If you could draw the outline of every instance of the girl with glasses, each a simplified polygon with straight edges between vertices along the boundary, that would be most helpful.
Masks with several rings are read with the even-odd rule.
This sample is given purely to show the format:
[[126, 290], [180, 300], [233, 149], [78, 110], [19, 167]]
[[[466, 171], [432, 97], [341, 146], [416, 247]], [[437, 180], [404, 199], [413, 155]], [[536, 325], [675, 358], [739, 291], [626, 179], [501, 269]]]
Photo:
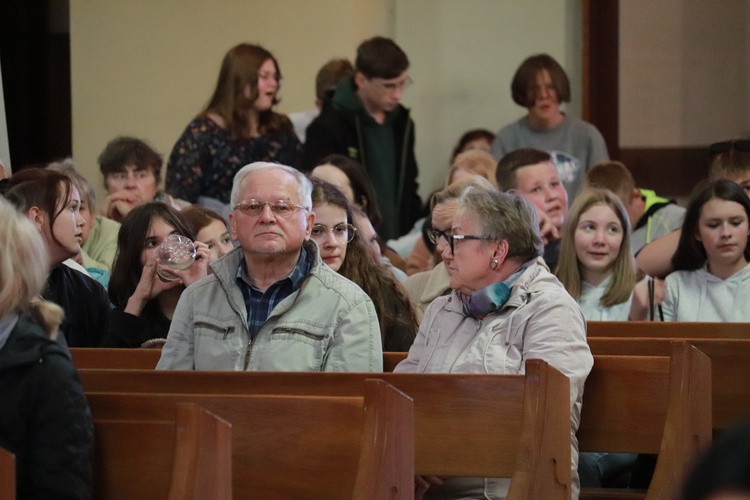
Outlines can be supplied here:
[[357, 284], [372, 300], [378, 317], [384, 351], [407, 351], [413, 342], [418, 325], [414, 309], [402, 287], [390, 271], [376, 261], [370, 250], [353, 224], [352, 212], [346, 197], [334, 186], [324, 181], [313, 178], [312, 202], [316, 219], [310, 236], [318, 245], [321, 258], [330, 268]]

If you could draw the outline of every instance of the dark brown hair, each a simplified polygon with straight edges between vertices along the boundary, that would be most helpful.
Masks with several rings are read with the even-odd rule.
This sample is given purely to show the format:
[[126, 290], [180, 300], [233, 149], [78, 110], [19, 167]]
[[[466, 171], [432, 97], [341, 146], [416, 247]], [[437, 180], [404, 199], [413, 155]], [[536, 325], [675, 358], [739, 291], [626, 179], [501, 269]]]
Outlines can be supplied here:
[[531, 148], [521, 148], [506, 154], [499, 161], [495, 174], [499, 190], [508, 191], [517, 187], [516, 171], [521, 168], [545, 162], [552, 162], [552, 158], [549, 153]]
[[536, 78], [540, 71], [545, 70], [549, 73], [551, 79], [558, 98], [559, 102], [570, 102], [570, 85], [568, 77], [563, 69], [556, 60], [547, 54], [538, 54], [527, 58], [519, 67], [514, 75], [511, 85], [511, 90], [513, 101], [520, 106], [527, 107], [532, 106], [536, 98], [535, 94]]
[[317, 73], [315, 82], [316, 98], [322, 102], [326, 98], [327, 92], [332, 91], [343, 79], [354, 75], [354, 68], [348, 59], [332, 59], [322, 66]]
[[456, 156], [463, 151], [467, 144], [477, 140], [483, 139], [487, 141], [491, 146], [495, 138], [495, 134], [486, 129], [479, 128], [477, 129], [473, 129], [466, 132], [461, 136], [451, 155], [451, 163], [455, 160]]
[[225, 226], [227, 224], [224, 218], [214, 211], [200, 205], [194, 204], [180, 210], [180, 214], [196, 235], [204, 228], [210, 224], [215, 220], [222, 222]]
[[361, 43], [358, 48], [355, 63], [356, 70], [361, 73], [367, 78], [378, 78], [389, 79], [396, 78], [409, 68], [409, 61], [407, 56], [401, 48], [392, 40], [384, 37], [376, 36]]
[[368, 175], [360, 163], [353, 159], [345, 155], [339, 154], [332, 154], [325, 157], [318, 162], [317, 166], [329, 164], [335, 166], [347, 176], [353, 192], [355, 204], [361, 207], [364, 212], [368, 217], [373, 227], [377, 229], [381, 225], [382, 220], [373, 186]]
[[[279, 85], [282, 78], [278, 63], [271, 53], [260, 45], [239, 44], [228, 51], [224, 57], [215, 89], [207, 106], [199, 116], [204, 117], [211, 113], [216, 113], [223, 118], [227, 131], [234, 140], [246, 138], [250, 112], [259, 95], [258, 86], [258, 75], [264, 62], [270, 59], [274, 64]], [[274, 133], [284, 131], [293, 131], [292, 124], [286, 116], [275, 113], [270, 109], [260, 113], [258, 117], [258, 133], [263, 134]], [[249, 97], [245, 95], [245, 90], [249, 85], [250, 91]], [[278, 104], [279, 99], [274, 97], [273, 105]]]
[[163, 161], [161, 156], [143, 140], [133, 137], [120, 136], [108, 142], [105, 148], [99, 156], [98, 161], [102, 175], [104, 176], [105, 188], [106, 186], [106, 178], [108, 174], [116, 172], [123, 172], [128, 165], [133, 165], [136, 170], [149, 170], [153, 173], [157, 184], [161, 181], [161, 172]]

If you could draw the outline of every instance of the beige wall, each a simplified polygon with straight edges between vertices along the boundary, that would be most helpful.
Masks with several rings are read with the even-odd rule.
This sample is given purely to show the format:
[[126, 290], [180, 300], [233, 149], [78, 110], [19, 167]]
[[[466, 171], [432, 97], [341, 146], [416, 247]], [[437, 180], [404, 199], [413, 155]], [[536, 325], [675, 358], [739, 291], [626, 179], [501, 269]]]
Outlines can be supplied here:
[[205, 105], [217, 77], [220, 61], [227, 49], [242, 41], [262, 44], [278, 58], [284, 76], [281, 112], [311, 108], [314, 96], [313, 81], [318, 67], [333, 56], [354, 58], [355, 48], [362, 39], [377, 34], [394, 37], [410, 56], [415, 84], [405, 95], [405, 103], [412, 108], [416, 122], [417, 148], [423, 196], [442, 182], [451, 149], [463, 130], [479, 126], [495, 130], [524, 113], [511, 101], [509, 86], [513, 70], [529, 54], [548, 51], [568, 69], [574, 88], [573, 114], [580, 111], [580, 0], [315, 0], [158, 0], [75, 0], [70, 3], [73, 134], [73, 156], [79, 168], [97, 184], [100, 180], [95, 159], [108, 140], [122, 133], [144, 138], [166, 156], [190, 119]]
[[701, 0], [629, 0], [620, 2], [620, 147], [650, 147], [697, 146], [740, 135], [747, 135], [750, 128], [750, 70], [748, 66], [750, 6], [746, 0], [720, 0], [712, 2]]

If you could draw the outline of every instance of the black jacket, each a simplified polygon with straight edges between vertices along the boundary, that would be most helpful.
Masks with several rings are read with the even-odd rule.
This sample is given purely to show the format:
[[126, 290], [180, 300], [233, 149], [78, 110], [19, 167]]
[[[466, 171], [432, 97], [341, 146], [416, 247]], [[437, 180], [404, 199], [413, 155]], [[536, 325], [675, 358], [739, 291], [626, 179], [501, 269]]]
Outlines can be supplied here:
[[65, 317], [59, 330], [64, 334], [68, 347], [97, 347], [101, 346], [106, 335], [107, 321], [112, 306], [107, 293], [103, 286], [88, 276], [61, 263], [51, 271], [42, 295], [44, 299], [57, 304], [65, 311]]
[[21, 318], [11, 332], [9, 338], [0, 352], [0, 445], [16, 455], [17, 499], [90, 499], [92, 485], [91, 456], [93, 445], [93, 426], [90, 412], [76, 371], [67, 350], [48, 338], [40, 327], [28, 318]]
[[[361, 114], [343, 108], [335, 104], [333, 99], [326, 99], [321, 114], [307, 127], [302, 170], [311, 171], [325, 156], [335, 153], [346, 155], [360, 162], [368, 173], [373, 166], [367, 166]], [[417, 180], [418, 170], [414, 150], [415, 140], [414, 125], [407, 108], [399, 105], [396, 118], [393, 123], [394, 141], [396, 154], [398, 214], [399, 218], [399, 234], [404, 234], [411, 230], [414, 223], [422, 214], [421, 201], [419, 197]]]

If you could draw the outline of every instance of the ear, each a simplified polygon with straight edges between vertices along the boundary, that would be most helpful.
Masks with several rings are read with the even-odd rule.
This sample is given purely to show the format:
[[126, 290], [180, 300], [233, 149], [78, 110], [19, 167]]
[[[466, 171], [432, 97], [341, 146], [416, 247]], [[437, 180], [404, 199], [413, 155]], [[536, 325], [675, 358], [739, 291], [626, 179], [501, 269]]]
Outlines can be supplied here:
[[232, 239], [236, 241], [238, 240], [238, 238], [236, 228], [236, 224], [237, 222], [233, 212], [234, 211], [230, 212], [228, 216], [229, 220], [229, 227]]
[[356, 72], [354, 78], [355, 84], [356, 84], [358, 88], [360, 88], [366, 84], [367, 78], [360, 72]]
[[305, 231], [306, 239], [309, 239], [311, 234], [312, 229], [314, 224], [315, 217], [315, 213], [311, 211], [308, 211], [306, 218], [306, 222], [307, 226]]
[[28, 209], [27, 216], [30, 221], [36, 225], [38, 230], [42, 231], [46, 217], [45, 212], [35, 206]]
[[493, 255], [499, 262], [501, 264], [506, 260], [508, 253], [509, 249], [509, 245], [506, 239], [501, 241], [497, 242], [495, 251]]

